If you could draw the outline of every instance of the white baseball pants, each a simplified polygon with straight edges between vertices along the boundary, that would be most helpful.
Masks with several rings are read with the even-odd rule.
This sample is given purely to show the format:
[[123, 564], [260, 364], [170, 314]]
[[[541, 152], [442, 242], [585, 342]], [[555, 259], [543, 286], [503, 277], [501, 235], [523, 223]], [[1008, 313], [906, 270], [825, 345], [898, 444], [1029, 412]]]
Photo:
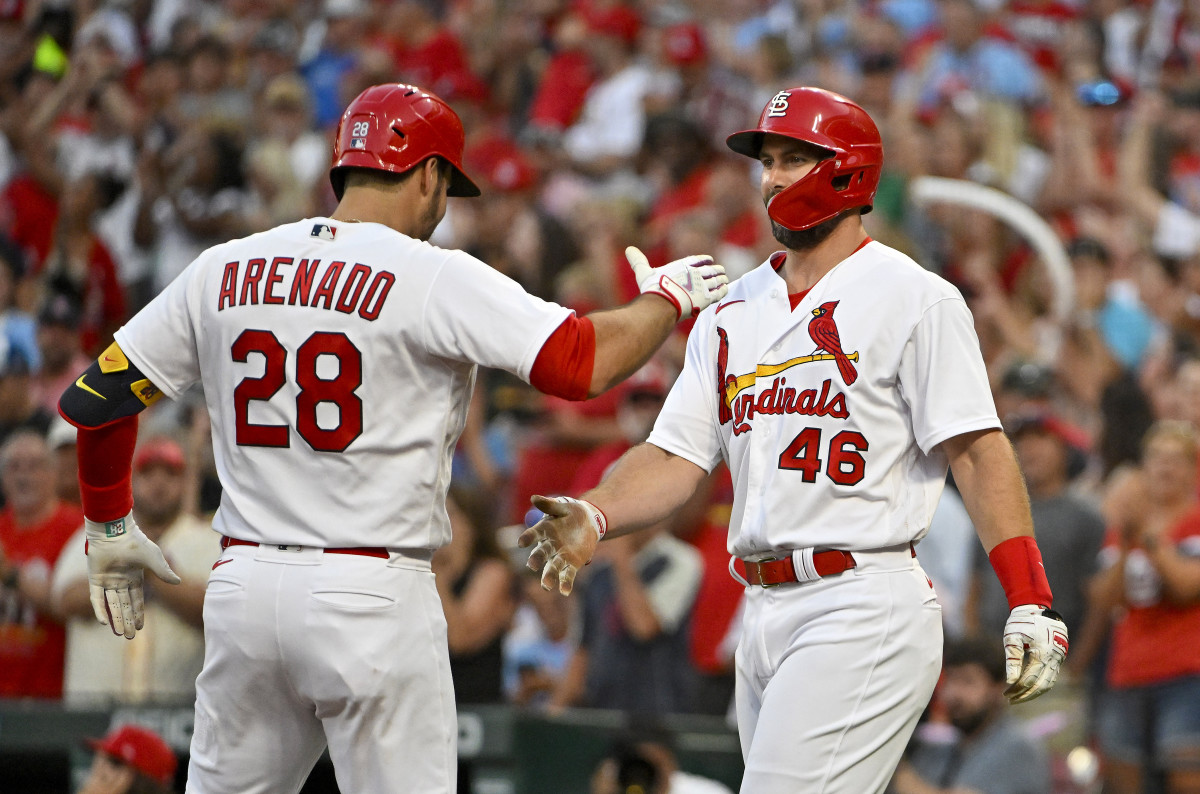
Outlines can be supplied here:
[[742, 794], [871, 794], [885, 789], [920, 716], [929, 701], [940, 673], [942, 645], [941, 610], [926, 574], [906, 546], [901, 550], [854, 553], [858, 566], [841, 574], [807, 583], [768, 588], [748, 587], [742, 637], [736, 652], [736, 711], [745, 766]]
[[457, 727], [445, 622], [427, 556], [392, 553], [390, 559], [328, 553], [316, 548], [230, 546], [210, 575], [204, 607], [205, 663], [197, 682], [197, 704], [186, 792], [197, 794], [293, 794], [300, 789], [327, 743], [340, 790], [357, 794], [393, 794], [405, 791], [446, 794], [455, 792]]

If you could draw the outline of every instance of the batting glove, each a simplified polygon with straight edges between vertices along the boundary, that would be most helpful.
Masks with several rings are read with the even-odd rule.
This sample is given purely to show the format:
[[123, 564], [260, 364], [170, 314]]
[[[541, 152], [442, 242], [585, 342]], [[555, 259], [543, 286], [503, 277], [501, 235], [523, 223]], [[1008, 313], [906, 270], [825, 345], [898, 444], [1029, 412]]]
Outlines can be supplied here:
[[518, 540], [518, 547], [533, 547], [527, 565], [532, 570], [542, 572], [541, 583], [544, 590], [554, 590], [555, 584], [563, 596], [570, 595], [578, 569], [590, 562], [600, 540], [606, 532], [606, 519], [602, 511], [590, 502], [567, 497], [550, 498], [535, 494], [530, 501], [546, 515], [522, 533]]
[[724, 297], [728, 292], [728, 280], [723, 266], [714, 263], [710, 255], [692, 255], [671, 262], [659, 268], [651, 268], [645, 255], [635, 246], [626, 247], [625, 254], [642, 294], [656, 294], [666, 299], [674, 305], [678, 313], [678, 319], [697, 316], [701, 310]]
[[162, 552], [138, 527], [131, 513], [123, 518], [107, 522], [96, 522], [85, 519], [85, 529], [91, 605], [98, 620], [111, 628], [115, 635], [132, 639], [144, 625], [144, 601], [143, 582], [144, 568], [148, 568], [161, 579], [171, 584], [179, 584], [181, 580], [168, 565]]
[[1053, 687], [1068, 650], [1068, 630], [1060, 616], [1052, 610], [1036, 605], [1021, 605], [1012, 609], [1004, 630], [1004, 642], [1006, 658], [1007, 687], [1005, 695], [1011, 703], [1021, 703], [1037, 697]]

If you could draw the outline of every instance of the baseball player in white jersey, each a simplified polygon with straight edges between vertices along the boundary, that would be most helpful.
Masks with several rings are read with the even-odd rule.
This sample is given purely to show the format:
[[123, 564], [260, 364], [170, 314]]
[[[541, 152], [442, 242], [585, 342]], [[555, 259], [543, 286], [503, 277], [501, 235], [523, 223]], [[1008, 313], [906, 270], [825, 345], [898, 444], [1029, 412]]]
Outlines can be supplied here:
[[129, 638], [142, 626], [142, 568], [173, 580], [161, 553], [133, 523], [128, 482], [138, 411], [162, 393], [175, 398], [196, 382], [203, 383], [223, 496], [214, 523], [224, 550], [209, 579], [204, 609], [206, 660], [199, 678], [187, 791], [210, 794], [298, 791], [327, 744], [343, 792], [454, 792], [457, 730], [444, 620], [429, 564], [433, 550], [450, 540], [445, 502], [453, 448], [465, 421], [476, 365], [504, 368], [552, 394], [580, 400], [614, 385], [645, 362], [682, 316], [691, 316], [728, 291], [723, 270], [705, 256], [688, 257], [652, 271], [635, 248], [628, 255], [646, 294], [617, 309], [583, 317], [525, 293], [516, 283], [465, 253], [438, 249], [425, 242], [445, 212], [447, 196], [480, 195], [461, 167], [464, 132], [456, 114], [436, 96], [410, 85], [381, 85], [364, 90], [346, 109], [336, 138], [331, 179], [340, 203], [332, 217], [308, 219], [211, 248], [116, 334], [116, 342], [64, 394], [59, 408], [78, 427], [92, 602], [99, 620]]
[[1025, 489], [1009, 443], [998, 422], [969, 310], [955, 287], [865, 234], [860, 215], [871, 208], [883, 157], [879, 132], [866, 112], [845, 98], [819, 89], [798, 88], [779, 92], [764, 109], [756, 128], [731, 135], [729, 148], [762, 161], [761, 189], [781, 252], [732, 284], [728, 297], [701, 314], [689, 338], [686, 363], [647, 442], [627, 452], [604, 482], [578, 500], [533, 498], [547, 516], [521, 536], [544, 585], [569, 594], [577, 568], [589, 559], [599, 539], [649, 526], [679, 507], [720, 459], [728, 463], [736, 490], [728, 538], [732, 574], [747, 586], [745, 616], [736, 657], [736, 709], [746, 767], [741, 791], [750, 794], [861, 794], [884, 790], [939, 675], [942, 640], [940, 610], [913, 548], [929, 527], [949, 465], [1013, 608], [1004, 638], [1011, 701], [1032, 699], [1052, 685], [1067, 650], [1067, 629], [1051, 610], [1051, 596], [1034, 539]]

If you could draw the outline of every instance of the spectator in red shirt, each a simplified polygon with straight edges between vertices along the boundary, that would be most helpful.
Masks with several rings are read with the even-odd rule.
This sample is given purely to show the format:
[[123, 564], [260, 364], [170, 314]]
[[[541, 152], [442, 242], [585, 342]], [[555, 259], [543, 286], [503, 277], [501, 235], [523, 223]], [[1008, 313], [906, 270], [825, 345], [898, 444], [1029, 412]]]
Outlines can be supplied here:
[[29, 430], [14, 434], [0, 449], [0, 485], [8, 504], [0, 516], [0, 697], [61, 698], [65, 647], [65, 629], [52, 612], [50, 605], [50, 573], [66, 542], [81, 527], [83, 516], [79, 507], [60, 502], [55, 495], [55, 478], [50, 449], [42, 436]]
[[1158, 421], [1145, 436], [1141, 469], [1114, 501], [1122, 508], [1100, 559], [1107, 568], [1097, 575], [1091, 588], [1096, 608], [1118, 615], [1113, 628], [1108, 674], [1109, 690], [1101, 702], [1096, 726], [1103, 754], [1106, 791], [1144, 791], [1151, 770], [1165, 771], [1170, 793], [1200, 791], [1200, 674], [1200, 520], [1200, 504], [1195, 487], [1200, 446], [1195, 428], [1179, 420]]

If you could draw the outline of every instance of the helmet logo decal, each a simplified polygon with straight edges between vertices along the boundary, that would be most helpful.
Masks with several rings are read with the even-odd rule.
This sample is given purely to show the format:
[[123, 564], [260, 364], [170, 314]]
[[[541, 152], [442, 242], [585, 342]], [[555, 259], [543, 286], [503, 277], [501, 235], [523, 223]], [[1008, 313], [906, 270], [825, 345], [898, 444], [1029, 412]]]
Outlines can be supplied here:
[[781, 91], [773, 97], [768, 106], [770, 109], [766, 116], [771, 117], [781, 117], [785, 116], [789, 107], [788, 99], [791, 93], [787, 91]]

